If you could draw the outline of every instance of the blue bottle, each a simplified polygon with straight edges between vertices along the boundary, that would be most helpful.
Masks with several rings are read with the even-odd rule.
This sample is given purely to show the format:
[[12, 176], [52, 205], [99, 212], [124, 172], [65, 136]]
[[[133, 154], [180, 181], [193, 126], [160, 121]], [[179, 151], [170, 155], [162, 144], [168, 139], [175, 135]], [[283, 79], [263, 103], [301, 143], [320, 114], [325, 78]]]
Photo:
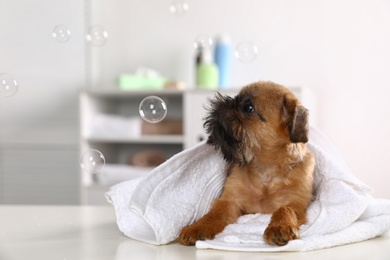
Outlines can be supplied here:
[[214, 59], [219, 71], [219, 78], [218, 82], [219, 88], [224, 89], [231, 87], [231, 73], [232, 55], [232, 51], [231, 40], [229, 36], [230, 35], [223, 34], [221, 35], [220, 35], [216, 38], [216, 42], [214, 54]]

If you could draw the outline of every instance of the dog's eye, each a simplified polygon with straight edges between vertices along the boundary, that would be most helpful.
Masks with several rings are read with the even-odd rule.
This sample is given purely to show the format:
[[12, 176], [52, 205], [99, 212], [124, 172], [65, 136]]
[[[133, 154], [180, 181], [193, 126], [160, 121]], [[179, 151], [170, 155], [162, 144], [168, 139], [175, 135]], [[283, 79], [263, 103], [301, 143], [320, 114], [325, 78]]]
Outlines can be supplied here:
[[245, 113], [250, 113], [254, 111], [254, 107], [251, 101], [249, 100], [245, 101], [245, 102], [242, 108]]

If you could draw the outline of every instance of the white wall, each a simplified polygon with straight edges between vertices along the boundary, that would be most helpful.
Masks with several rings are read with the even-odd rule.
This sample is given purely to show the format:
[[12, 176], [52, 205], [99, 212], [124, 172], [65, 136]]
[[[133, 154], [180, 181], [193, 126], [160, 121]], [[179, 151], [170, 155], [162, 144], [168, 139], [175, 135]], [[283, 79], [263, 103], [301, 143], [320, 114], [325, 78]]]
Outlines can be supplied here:
[[[84, 85], [84, 4], [78, 0], [64, 1], [52, 0], [27, 1], [23, 0], [1, 0], [0, 5], [0, 73], [10, 73], [18, 83], [19, 89], [13, 97], [0, 97], [0, 203], [13, 204], [75, 204], [79, 203], [80, 178], [78, 162], [78, 92]], [[60, 24], [66, 25], [72, 34], [68, 42], [58, 43], [52, 36], [53, 28]]]
[[[187, 0], [190, 10], [184, 15], [172, 15], [168, 10], [172, 0], [130, 0], [40, 1], [2, 0], [0, 4], [0, 71], [10, 72], [19, 80], [20, 88], [18, 95], [9, 100], [7, 106], [1, 105], [2, 141], [18, 141], [25, 136], [12, 129], [32, 129], [34, 134], [21, 143], [45, 142], [46, 138], [73, 143], [77, 137], [77, 122], [76, 93], [84, 84], [84, 13], [87, 23], [103, 25], [109, 34], [108, 43], [101, 47], [93, 47], [90, 63], [94, 82], [104, 87], [114, 87], [118, 73], [131, 72], [139, 65], [151, 67], [174, 79], [183, 80], [192, 86], [194, 56], [193, 41], [200, 34], [214, 35], [221, 32], [230, 33], [234, 46], [246, 40], [255, 43], [259, 49], [258, 59], [248, 65], [235, 60], [233, 66], [233, 86], [240, 86], [259, 79], [272, 80], [283, 84], [310, 87], [317, 95], [317, 107], [320, 119], [318, 126], [334, 143], [355, 175], [373, 187], [377, 197], [390, 198], [390, 190], [386, 187], [390, 180], [387, 162], [390, 158], [390, 118], [387, 114], [390, 109], [388, 98], [390, 91], [390, 36], [390, 2], [383, 0], [364, 1], [360, 0], [293, 0]], [[65, 44], [57, 44], [51, 37], [52, 28], [59, 23], [67, 24], [72, 31], [71, 41]]]
[[352, 170], [357, 176], [375, 189], [374, 196], [390, 198], [390, 192], [386, 184], [390, 182], [390, 172], [386, 163], [390, 158], [390, 118], [387, 114], [390, 109], [388, 99], [390, 89], [390, 1], [378, 0], [368, 1], [358, 0], [328, 1], [316, 0], [284, 1], [258, 0], [232, 1], [216, 0], [200, 1], [188, 0], [189, 10], [185, 15], [173, 15], [167, 10], [172, 1], [136, 0], [131, 1], [119, 0], [109, 1], [92, 1], [92, 23], [103, 24], [109, 33], [109, 43], [103, 48], [97, 49], [93, 56], [95, 64], [99, 64], [94, 71], [96, 81], [106, 86], [114, 86], [118, 73], [130, 72], [140, 65], [151, 67], [172, 78], [193, 84], [193, 41], [200, 34], [214, 35], [221, 32], [230, 33], [234, 46], [243, 41], [251, 41], [259, 47], [258, 59], [248, 65], [236, 60], [233, 65], [233, 86], [240, 86], [259, 79], [270, 80], [288, 85], [298, 85], [311, 88], [317, 94], [317, 110], [320, 121], [318, 126], [334, 143]]

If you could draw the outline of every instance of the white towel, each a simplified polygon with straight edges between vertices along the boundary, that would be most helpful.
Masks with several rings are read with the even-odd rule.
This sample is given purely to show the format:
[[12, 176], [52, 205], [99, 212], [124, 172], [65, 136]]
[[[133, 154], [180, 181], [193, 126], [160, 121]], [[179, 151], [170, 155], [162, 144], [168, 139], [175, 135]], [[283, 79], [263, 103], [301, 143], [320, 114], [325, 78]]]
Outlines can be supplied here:
[[[317, 129], [311, 128], [309, 146], [316, 158], [315, 181], [315, 198], [308, 210], [308, 223], [300, 227], [301, 239], [290, 241], [287, 245], [279, 247], [271, 246], [264, 242], [262, 235], [270, 220], [271, 215], [251, 214], [240, 217], [235, 223], [228, 226], [212, 240], [198, 241], [195, 246], [200, 249], [210, 248], [223, 250], [246, 251], [305, 251], [319, 249], [361, 241], [385, 234], [390, 230], [390, 200], [373, 199], [370, 194], [371, 189], [351, 174], [344, 162], [327, 139]], [[210, 146], [203, 142], [195, 147], [178, 154], [151, 172], [141, 180], [139, 179], [122, 183], [112, 187], [106, 195], [115, 208], [119, 229], [127, 236], [134, 239], [158, 245], [167, 243], [176, 240], [182, 228], [198, 219], [208, 211], [213, 200], [218, 197], [222, 189], [225, 174], [226, 164], [218, 153]]]
[[142, 120], [138, 117], [128, 117], [106, 114], [98, 114], [91, 118], [90, 128], [85, 129], [83, 134], [85, 137], [98, 139], [101, 138], [112, 140], [138, 138], [141, 136], [141, 130]]
[[182, 228], [198, 219], [207, 213], [213, 200], [219, 196], [226, 176], [226, 164], [220, 155], [213, 147], [203, 142], [194, 147], [177, 154], [156, 168], [143, 178], [120, 183], [112, 187], [106, 194], [107, 199], [115, 208], [119, 229], [128, 237], [145, 242], [158, 245], [169, 243], [177, 238]]

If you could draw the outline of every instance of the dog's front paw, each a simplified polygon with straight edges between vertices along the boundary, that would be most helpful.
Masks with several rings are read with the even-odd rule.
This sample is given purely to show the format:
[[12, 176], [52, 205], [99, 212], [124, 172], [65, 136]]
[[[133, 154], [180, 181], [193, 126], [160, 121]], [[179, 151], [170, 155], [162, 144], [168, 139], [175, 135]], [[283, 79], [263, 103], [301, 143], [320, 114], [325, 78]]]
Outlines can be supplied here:
[[179, 242], [180, 243], [184, 245], [191, 246], [195, 245], [196, 241], [199, 240], [213, 239], [215, 237], [216, 233], [210, 228], [203, 228], [191, 226], [190, 226], [183, 228], [180, 235], [178, 240]]
[[291, 240], [298, 239], [299, 235], [298, 228], [296, 228], [288, 226], [268, 226], [264, 233], [264, 238], [267, 243], [271, 245], [281, 246], [285, 245]]

